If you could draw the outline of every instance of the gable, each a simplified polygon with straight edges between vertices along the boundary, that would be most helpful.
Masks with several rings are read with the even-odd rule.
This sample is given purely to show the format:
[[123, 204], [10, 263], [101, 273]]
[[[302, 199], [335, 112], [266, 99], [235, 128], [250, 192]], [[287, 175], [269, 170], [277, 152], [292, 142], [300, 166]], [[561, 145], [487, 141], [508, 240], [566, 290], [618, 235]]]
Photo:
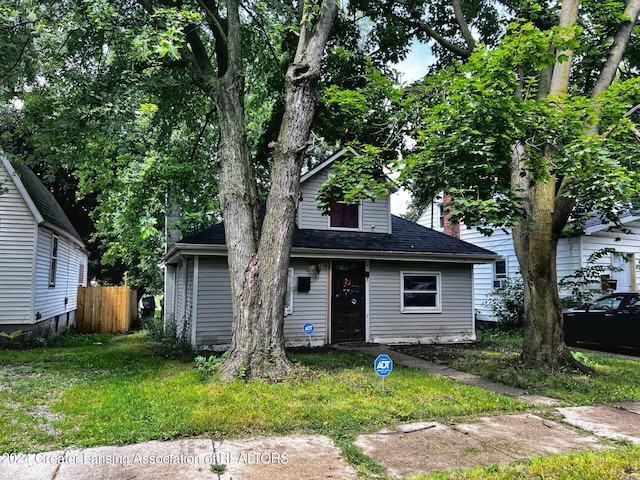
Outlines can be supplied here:
[[25, 165], [18, 164], [14, 167], [5, 157], [0, 157], [5, 168], [37, 223], [45, 226], [64, 236], [84, 249], [85, 247], [83, 240], [55, 198], [35, 174], [34, 172]]
[[[299, 203], [297, 214], [297, 224], [300, 229], [331, 230], [329, 216], [325, 215], [319, 210], [315, 200], [316, 194], [329, 177], [333, 164], [342, 157], [346, 155], [358, 155], [352, 149], [346, 148], [333, 155], [316, 167], [305, 174], [301, 178], [301, 199]], [[390, 195], [374, 201], [366, 200], [362, 201], [360, 205], [358, 227], [354, 230], [376, 233], [392, 233], [392, 224], [390, 219], [391, 211]]]

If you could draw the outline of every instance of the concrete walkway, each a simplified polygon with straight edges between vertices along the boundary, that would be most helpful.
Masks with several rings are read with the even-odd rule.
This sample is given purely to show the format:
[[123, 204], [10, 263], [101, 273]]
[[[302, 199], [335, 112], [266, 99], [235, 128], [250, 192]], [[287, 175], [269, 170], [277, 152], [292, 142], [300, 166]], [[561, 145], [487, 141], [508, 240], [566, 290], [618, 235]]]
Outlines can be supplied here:
[[[556, 399], [529, 395], [523, 391], [491, 382], [397, 352], [383, 346], [342, 347], [361, 351], [371, 355], [388, 354], [395, 363], [421, 369], [432, 374], [443, 375], [458, 381], [501, 393], [559, 414], [561, 421], [553, 421], [533, 413], [484, 417], [471, 422], [452, 425], [435, 422], [414, 423], [357, 437], [355, 443], [362, 451], [386, 469], [389, 476], [397, 478], [448, 469], [507, 463], [535, 456], [611, 447], [610, 440], [624, 440], [640, 445], [640, 402], [624, 403], [611, 406], [576, 407], [559, 407]], [[0, 454], [0, 477], [15, 480], [131, 480], [194, 479], [277, 480], [358, 479], [357, 473], [341, 456], [341, 452], [328, 437], [317, 435], [293, 435], [284, 437], [259, 437], [242, 440], [187, 439], [164, 442], [155, 441], [123, 446], [109, 446], [77, 450], [69, 449], [39, 454]]]

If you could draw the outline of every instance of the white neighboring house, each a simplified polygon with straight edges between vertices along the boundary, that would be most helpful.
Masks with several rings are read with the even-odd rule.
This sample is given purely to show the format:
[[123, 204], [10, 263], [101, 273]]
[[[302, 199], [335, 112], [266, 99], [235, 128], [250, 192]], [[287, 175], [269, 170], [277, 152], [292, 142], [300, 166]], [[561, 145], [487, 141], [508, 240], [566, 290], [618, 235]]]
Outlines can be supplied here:
[[[606, 267], [603, 275], [609, 279], [611, 290], [624, 291], [638, 290], [637, 273], [640, 269], [640, 216], [629, 214], [622, 218], [622, 223], [629, 232], [611, 231], [609, 224], [603, 224], [599, 218], [595, 218], [586, 223], [583, 235], [559, 239], [557, 261], [557, 275], [559, 280], [588, 265], [588, 259], [593, 253], [606, 248], [615, 249], [619, 254], [607, 254], [598, 259], [594, 264]], [[474, 308], [476, 312], [476, 320], [487, 321], [497, 321], [486, 304], [489, 295], [499, 292], [507, 278], [519, 278], [519, 266], [513, 245], [511, 233], [508, 229], [495, 230], [490, 237], [479, 232], [476, 227], [454, 226], [449, 223], [442, 200], [435, 199], [425, 210], [417, 223], [448, 234], [475, 245], [495, 252], [498, 256], [494, 264], [476, 264], [473, 271], [474, 285]], [[560, 290], [560, 296], [570, 296], [569, 290]], [[593, 289], [599, 289], [601, 285], [593, 285]], [[606, 268], [613, 266], [618, 267], [607, 271]]]
[[82, 239], [51, 193], [28, 167], [19, 165], [13, 166], [4, 156], [0, 156], [0, 330], [8, 333], [19, 330], [34, 338], [51, 336], [68, 329], [75, 324], [78, 286], [86, 286], [87, 278], [88, 254]]

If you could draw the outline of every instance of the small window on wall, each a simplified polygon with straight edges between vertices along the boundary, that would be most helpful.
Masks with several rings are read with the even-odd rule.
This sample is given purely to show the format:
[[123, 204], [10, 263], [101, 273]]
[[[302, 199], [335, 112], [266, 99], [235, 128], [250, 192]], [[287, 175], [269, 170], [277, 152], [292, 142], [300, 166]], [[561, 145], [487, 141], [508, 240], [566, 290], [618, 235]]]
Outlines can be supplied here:
[[295, 277], [293, 268], [289, 268], [288, 273], [287, 290], [285, 300], [285, 313], [284, 311], [285, 316], [291, 315], [293, 312], [293, 305], [295, 284]]
[[401, 272], [401, 310], [403, 313], [420, 312], [441, 312], [440, 273], [423, 272], [425, 273]]
[[50, 260], [49, 285], [51, 287], [55, 287], [57, 267], [58, 253], [58, 244], [59, 240], [58, 236], [53, 235], [52, 240], [52, 244]]
[[505, 288], [507, 279], [507, 263], [505, 259], [496, 260], [494, 267], [494, 288], [501, 290]]
[[336, 203], [331, 207], [330, 216], [330, 228], [344, 228], [355, 229], [359, 228], [359, 205], [357, 204], [352, 205], [348, 204]]

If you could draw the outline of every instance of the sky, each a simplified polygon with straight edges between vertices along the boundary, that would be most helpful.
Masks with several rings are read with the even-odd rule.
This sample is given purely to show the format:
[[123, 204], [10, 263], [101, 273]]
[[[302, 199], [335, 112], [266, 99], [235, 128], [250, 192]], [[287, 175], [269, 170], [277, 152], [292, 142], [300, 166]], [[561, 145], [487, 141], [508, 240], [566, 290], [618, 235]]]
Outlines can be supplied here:
[[[410, 51], [406, 59], [393, 66], [399, 71], [401, 75], [399, 79], [401, 83], [410, 83], [423, 77], [427, 70], [428, 66], [432, 63], [434, 59], [429, 46], [418, 42], [414, 40]], [[391, 196], [391, 213], [395, 215], [401, 215], [406, 212], [411, 200], [410, 194], [401, 188], [399, 191]]]

